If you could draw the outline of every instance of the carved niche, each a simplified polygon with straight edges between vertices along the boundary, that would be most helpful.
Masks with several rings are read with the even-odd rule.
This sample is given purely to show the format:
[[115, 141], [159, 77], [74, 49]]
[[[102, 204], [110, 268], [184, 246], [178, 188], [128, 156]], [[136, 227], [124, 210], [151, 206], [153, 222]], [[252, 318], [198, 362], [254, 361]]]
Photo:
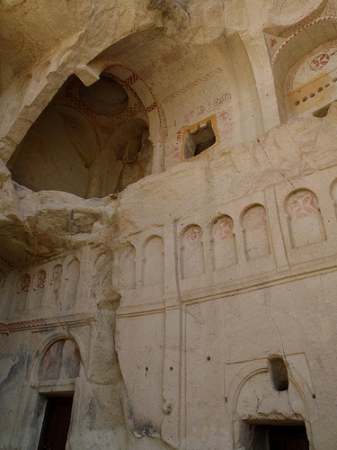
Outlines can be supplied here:
[[53, 267], [51, 284], [52, 288], [51, 290], [52, 300], [53, 304], [58, 308], [61, 309], [61, 301], [60, 297], [61, 295], [62, 279], [63, 271], [63, 267], [61, 264], [57, 264]]
[[0, 289], [4, 288], [5, 284], [6, 284], [6, 277], [5, 273], [1, 270], [0, 271]]
[[[330, 41], [315, 49], [302, 58], [298, 63], [293, 66], [288, 75], [285, 86], [288, 103], [288, 110], [291, 112], [302, 112], [311, 109], [316, 110], [319, 118], [319, 111], [337, 98], [337, 41]], [[324, 115], [324, 111], [320, 114]]]
[[152, 285], [163, 285], [164, 279], [164, 247], [162, 238], [158, 236], [152, 236], [146, 241], [144, 249], [143, 281], [145, 286]]
[[334, 202], [336, 216], [337, 218], [337, 178], [336, 181], [335, 179], [331, 185], [331, 191], [330, 189], [331, 196]]
[[248, 261], [257, 259], [270, 254], [270, 246], [269, 242], [268, 231], [265, 208], [261, 205], [257, 204], [251, 206], [246, 209], [242, 216], [242, 224], [244, 239], [244, 243], [246, 255]]
[[31, 307], [34, 308], [38, 308], [42, 306], [44, 292], [45, 290], [47, 275], [46, 271], [44, 269], [40, 269], [34, 274], [33, 279], [33, 291], [31, 299]]
[[227, 216], [221, 216], [216, 219], [213, 223], [212, 230], [212, 241], [213, 259], [214, 269], [217, 270], [222, 269], [233, 266], [237, 263], [237, 251], [236, 244], [235, 235], [233, 231], [233, 221], [231, 217]]
[[119, 254], [119, 281], [121, 289], [131, 289], [135, 288], [136, 282], [136, 251], [135, 247], [131, 244], [127, 243], [121, 250]]
[[19, 313], [25, 311], [25, 310], [27, 306], [27, 300], [28, 296], [31, 286], [31, 275], [28, 273], [23, 273], [18, 277], [16, 286], [15, 299], [16, 297], [15, 306], [15, 312]]
[[72, 308], [76, 301], [77, 292], [80, 274], [80, 264], [77, 258], [74, 258], [67, 266], [66, 270], [65, 285], [65, 298], [64, 305], [66, 309]]
[[325, 232], [321, 212], [319, 208], [318, 200], [315, 194], [309, 190], [301, 189], [290, 194], [286, 201], [286, 208], [288, 215], [289, 230], [292, 247], [296, 248], [320, 242], [325, 240]]
[[55, 342], [48, 348], [43, 357], [40, 364], [38, 376], [40, 381], [56, 381], [60, 379], [64, 380], [76, 378], [79, 374], [80, 362], [80, 354], [77, 345], [73, 340], [67, 339], [63, 339]]
[[204, 273], [205, 269], [204, 251], [203, 240], [203, 235], [201, 227], [198, 225], [190, 225], [186, 227], [182, 234], [181, 245], [181, 264], [182, 278], [187, 278], [200, 275]]

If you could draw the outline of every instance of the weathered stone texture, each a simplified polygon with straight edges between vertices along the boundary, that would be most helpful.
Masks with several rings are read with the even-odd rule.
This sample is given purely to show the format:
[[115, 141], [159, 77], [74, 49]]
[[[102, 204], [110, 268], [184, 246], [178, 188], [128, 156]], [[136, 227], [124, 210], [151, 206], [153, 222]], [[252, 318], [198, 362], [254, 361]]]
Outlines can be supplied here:
[[337, 0], [146, 0], [84, 1], [36, 2], [5, 0], [0, 5], [0, 317], [0, 450], [37, 450], [49, 396], [74, 395], [66, 449], [71, 450], [275, 450], [262, 443], [277, 423], [286, 433], [290, 424], [305, 430], [311, 450], [335, 450], [337, 439], [336, 383], [337, 326], [336, 288], [337, 276]]

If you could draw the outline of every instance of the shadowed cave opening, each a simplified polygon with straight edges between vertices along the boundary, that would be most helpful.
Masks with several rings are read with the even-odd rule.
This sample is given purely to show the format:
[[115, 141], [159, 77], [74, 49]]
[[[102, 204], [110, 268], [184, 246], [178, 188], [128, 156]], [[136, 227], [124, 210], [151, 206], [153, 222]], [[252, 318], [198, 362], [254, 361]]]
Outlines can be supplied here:
[[101, 197], [120, 192], [129, 185], [151, 173], [153, 146], [149, 139], [149, 127], [147, 113], [139, 98], [133, 90], [109, 73], [103, 73], [98, 81], [87, 87], [75, 76], [71, 76], [60, 89], [29, 130], [8, 163], [14, 181], [34, 191], [47, 190], [62, 191], [74, 194], [84, 198]]
[[247, 423], [247, 439], [246, 446], [247, 450], [309, 450], [309, 443], [304, 423], [295, 421], [293, 422], [290, 421], [280, 422], [275, 421], [270, 423], [263, 424]]
[[190, 158], [198, 155], [216, 143], [216, 137], [212, 125], [211, 121], [208, 121], [204, 124], [200, 124], [196, 130], [192, 130], [188, 131], [185, 140], [185, 150], [184, 148], [185, 158]]
[[52, 395], [46, 396], [45, 402], [46, 402], [44, 419], [39, 442], [38, 450], [62, 450], [66, 448], [67, 437], [70, 424], [73, 401], [73, 393], [63, 393], [65, 394]]

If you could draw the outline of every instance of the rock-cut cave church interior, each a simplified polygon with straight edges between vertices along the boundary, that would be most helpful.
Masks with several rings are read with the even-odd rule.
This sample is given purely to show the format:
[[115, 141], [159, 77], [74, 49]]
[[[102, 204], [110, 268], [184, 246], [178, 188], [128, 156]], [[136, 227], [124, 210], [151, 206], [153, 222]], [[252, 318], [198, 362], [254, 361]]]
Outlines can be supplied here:
[[337, 0], [58, 0], [2, 0], [0, 8], [0, 450], [337, 450]]

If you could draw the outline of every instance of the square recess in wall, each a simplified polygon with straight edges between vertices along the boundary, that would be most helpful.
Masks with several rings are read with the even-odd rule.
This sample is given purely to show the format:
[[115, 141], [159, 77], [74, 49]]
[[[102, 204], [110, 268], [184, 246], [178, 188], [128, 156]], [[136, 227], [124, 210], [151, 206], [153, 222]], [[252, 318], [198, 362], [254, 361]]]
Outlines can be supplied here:
[[216, 127], [216, 120], [214, 115], [197, 123], [189, 127], [185, 127], [183, 131], [183, 158], [188, 159], [197, 156], [207, 149], [211, 147], [215, 144], [217, 140]]

